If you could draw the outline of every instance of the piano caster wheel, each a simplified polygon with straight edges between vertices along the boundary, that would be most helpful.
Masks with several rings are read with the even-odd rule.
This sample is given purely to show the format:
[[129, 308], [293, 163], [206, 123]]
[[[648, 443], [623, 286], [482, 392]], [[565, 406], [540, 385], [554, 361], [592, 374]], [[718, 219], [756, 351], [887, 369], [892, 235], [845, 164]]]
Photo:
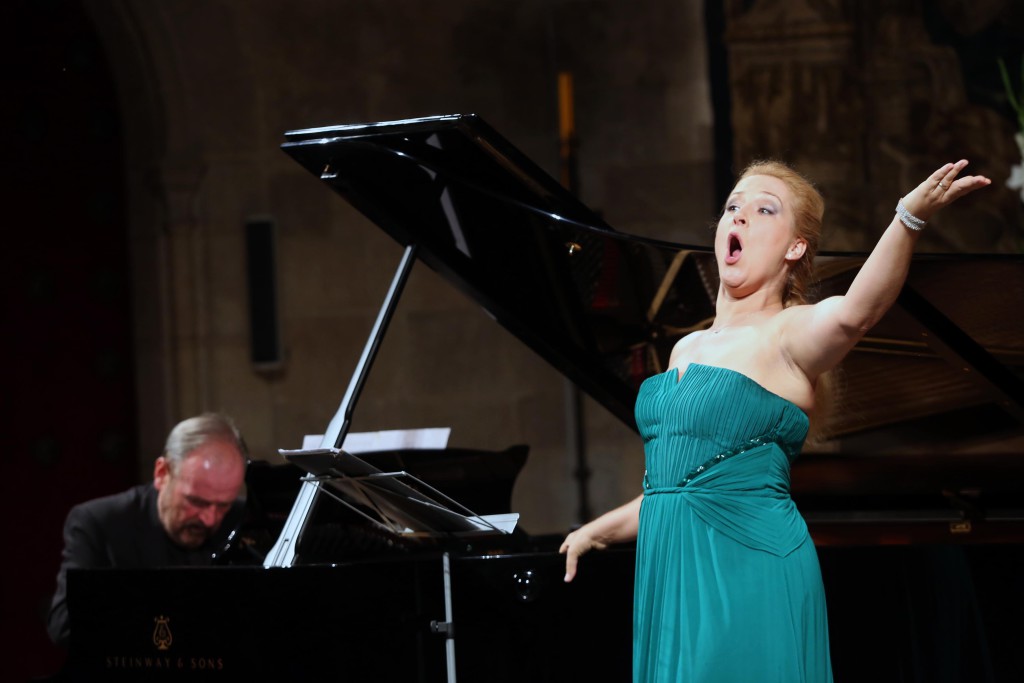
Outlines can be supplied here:
[[541, 593], [540, 576], [532, 570], [525, 570], [514, 573], [513, 577], [515, 584], [515, 589], [516, 597], [520, 602], [529, 603], [537, 599]]

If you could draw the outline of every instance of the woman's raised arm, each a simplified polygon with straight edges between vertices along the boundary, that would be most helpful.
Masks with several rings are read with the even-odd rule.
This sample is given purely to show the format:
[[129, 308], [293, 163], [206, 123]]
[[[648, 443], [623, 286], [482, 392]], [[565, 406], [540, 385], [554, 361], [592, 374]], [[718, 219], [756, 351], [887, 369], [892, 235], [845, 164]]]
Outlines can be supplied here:
[[957, 177], [967, 164], [967, 159], [941, 167], [899, 201], [894, 218], [856, 276], [845, 296], [832, 297], [812, 306], [794, 312], [784, 326], [782, 344], [792, 360], [812, 379], [835, 366], [894, 303], [906, 279], [915, 244], [925, 224], [937, 211], [960, 198], [992, 183], [985, 176], [969, 176]]

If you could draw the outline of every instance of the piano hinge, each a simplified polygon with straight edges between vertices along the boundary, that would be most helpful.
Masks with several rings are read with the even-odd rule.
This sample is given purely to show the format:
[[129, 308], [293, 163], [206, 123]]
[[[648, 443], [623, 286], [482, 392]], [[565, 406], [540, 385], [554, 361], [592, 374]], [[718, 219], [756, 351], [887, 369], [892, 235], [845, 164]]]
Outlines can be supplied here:
[[453, 622], [432, 620], [430, 623], [430, 628], [432, 633], [443, 635], [448, 638], [454, 638], [454, 626]]
[[964, 534], [971, 533], [972, 529], [972, 524], [969, 519], [959, 520], [961, 521], [950, 522], [949, 526], [951, 534]]

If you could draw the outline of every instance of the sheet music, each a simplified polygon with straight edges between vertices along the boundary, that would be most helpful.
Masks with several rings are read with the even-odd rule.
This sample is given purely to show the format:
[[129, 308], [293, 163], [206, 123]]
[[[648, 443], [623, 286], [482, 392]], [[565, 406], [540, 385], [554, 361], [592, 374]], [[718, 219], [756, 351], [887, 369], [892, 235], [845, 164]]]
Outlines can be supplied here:
[[[348, 433], [340, 450], [354, 454], [381, 451], [411, 449], [446, 449], [450, 437], [451, 427], [431, 428]], [[319, 448], [323, 435], [304, 435], [301, 450], [313, 450]]]

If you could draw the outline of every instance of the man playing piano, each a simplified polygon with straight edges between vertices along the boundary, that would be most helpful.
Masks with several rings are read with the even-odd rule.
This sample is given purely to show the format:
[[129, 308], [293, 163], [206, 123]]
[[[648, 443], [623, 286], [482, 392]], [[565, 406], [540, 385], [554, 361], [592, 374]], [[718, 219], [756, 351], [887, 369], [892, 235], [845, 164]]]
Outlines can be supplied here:
[[181, 421], [170, 432], [162, 455], [155, 460], [153, 482], [113, 495], [85, 502], [72, 508], [65, 523], [63, 559], [57, 578], [57, 587], [48, 617], [48, 632], [56, 644], [67, 645], [70, 629], [67, 604], [67, 573], [68, 569], [113, 567], [130, 569], [209, 564], [214, 550], [223, 544], [224, 538], [241, 516], [242, 504], [239, 498], [246, 470], [247, 450], [244, 441], [231, 419], [221, 414], [207, 413]]
[[715, 250], [720, 279], [715, 320], [709, 329], [684, 336], [672, 350], [667, 372], [646, 379], [637, 396], [635, 414], [647, 455], [643, 495], [568, 534], [561, 549], [566, 555], [566, 581], [573, 580], [580, 555], [615, 542], [638, 539], [634, 602], [634, 682], [824, 683], [832, 680], [824, 594], [815, 548], [789, 494], [789, 465], [802, 448], [825, 374], [838, 363], [893, 304], [906, 278], [914, 246], [926, 222], [941, 208], [991, 182], [983, 176], [959, 176], [967, 161], [943, 165], [897, 203], [896, 215], [846, 293], [811, 305], [802, 300], [825, 211], [822, 197], [808, 181], [783, 164], [762, 161], [746, 169], [728, 199], [717, 227]]

